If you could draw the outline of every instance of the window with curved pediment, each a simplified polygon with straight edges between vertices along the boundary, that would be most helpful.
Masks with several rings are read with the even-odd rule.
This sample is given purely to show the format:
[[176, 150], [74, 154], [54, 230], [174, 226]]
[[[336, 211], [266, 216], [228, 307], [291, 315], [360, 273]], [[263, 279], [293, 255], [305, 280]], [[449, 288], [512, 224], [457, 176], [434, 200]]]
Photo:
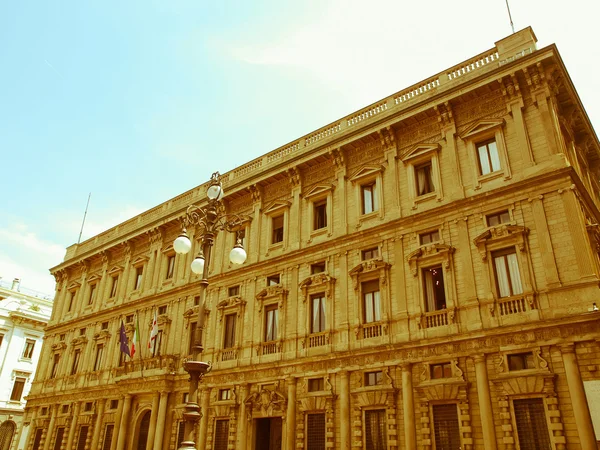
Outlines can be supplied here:
[[349, 179], [355, 187], [355, 204], [359, 206], [359, 220], [357, 226], [360, 226], [360, 222], [373, 216], [384, 217], [383, 202], [383, 181], [382, 177], [384, 166], [380, 165], [365, 165], [360, 168], [351, 175]]
[[415, 280], [421, 307], [421, 312], [418, 323], [419, 327], [425, 329], [451, 325], [455, 323], [456, 310], [455, 297], [452, 273], [452, 256], [454, 248], [440, 242], [436, 242], [419, 247], [408, 256], [408, 263]]
[[257, 347], [257, 353], [260, 355], [267, 355], [281, 352], [285, 330], [281, 327], [285, 322], [284, 317], [280, 317], [285, 311], [284, 307], [287, 299], [288, 291], [280, 285], [271, 285], [260, 291], [256, 296], [256, 300], [258, 304], [258, 312], [261, 316], [262, 341]]
[[306, 308], [306, 334], [302, 342], [303, 347], [308, 348], [320, 347], [328, 345], [331, 340], [331, 330], [333, 329], [332, 318], [332, 308], [334, 293], [335, 278], [324, 272], [317, 272], [303, 280], [299, 286], [302, 292], [302, 298]]
[[500, 177], [507, 179], [511, 177], [511, 173], [503, 133], [504, 119], [484, 119], [476, 122], [467, 128], [460, 136], [465, 143], [471, 164], [471, 170], [475, 189], [481, 188], [482, 184], [486, 181]]
[[360, 313], [359, 324], [355, 330], [355, 336], [359, 339], [365, 339], [378, 338], [387, 334], [389, 319], [387, 287], [389, 264], [379, 259], [372, 259], [363, 261], [353, 268], [349, 273], [353, 281], [353, 286], [356, 293]]
[[221, 339], [221, 348], [219, 351], [218, 359], [222, 361], [227, 361], [236, 360], [239, 356], [241, 338], [239, 330], [242, 329], [241, 321], [243, 317], [246, 301], [241, 298], [239, 294], [239, 286], [236, 286], [236, 294], [225, 299], [217, 304], [217, 309], [222, 330]]
[[409, 196], [413, 203], [413, 209], [417, 208], [417, 204], [433, 199], [442, 200], [443, 194], [439, 158], [440, 144], [418, 144], [406, 152], [402, 159], [403, 162], [407, 168], [407, 177]]
[[490, 313], [494, 316], [497, 312], [500, 318], [510, 316], [519, 315], [537, 310], [535, 291], [530, 273], [530, 265], [527, 241], [528, 228], [522, 226], [507, 224], [501, 224], [485, 231], [475, 238], [474, 242], [479, 251], [480, 256], [487, 268], [492, 293], [493, 297], [489, 305]]

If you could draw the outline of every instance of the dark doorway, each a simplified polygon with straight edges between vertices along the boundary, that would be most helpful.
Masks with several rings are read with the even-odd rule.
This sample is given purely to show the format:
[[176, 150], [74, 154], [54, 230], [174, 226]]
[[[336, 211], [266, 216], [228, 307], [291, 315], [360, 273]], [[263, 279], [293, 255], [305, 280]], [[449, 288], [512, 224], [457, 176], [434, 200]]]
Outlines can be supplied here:
[[151, 411], [146, 411], [143, 416], [141, 420], [139, 428], [138, 441], [137, 450], [145, 450], [146, 448], [148, 437], [151, 414]]
[[282, 418], [264, 418], [262, 419], [256, 419], [256, 431], [255, 450], [281, 450], [282, 446]]

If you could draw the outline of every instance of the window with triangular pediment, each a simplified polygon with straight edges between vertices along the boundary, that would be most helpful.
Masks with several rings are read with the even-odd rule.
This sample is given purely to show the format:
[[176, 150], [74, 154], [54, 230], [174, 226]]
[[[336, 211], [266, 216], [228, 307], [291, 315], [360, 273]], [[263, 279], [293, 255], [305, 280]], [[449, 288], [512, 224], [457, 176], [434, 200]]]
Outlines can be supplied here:
[[358, 220], [357, 227], [361, 226], [362, 222], [373, 217], [378, 217], [383, 218], [384, 214], [383, 201], [383, 182], [382, 175], [385, 167], [381, 165], [364, 165], [357, 170], [350, 176], [350, 180], [355, 188], [355, 194], [357, 209]]
[[407, 168], [407, 179], [409, 195], [413, 205], [413, 209], [417, 208], [419, 204], [434, 199], [438, 201], [442, 201], [443, 195], [439, 158], [440, 144], [417, 144], [407, 151], [401, 159]]

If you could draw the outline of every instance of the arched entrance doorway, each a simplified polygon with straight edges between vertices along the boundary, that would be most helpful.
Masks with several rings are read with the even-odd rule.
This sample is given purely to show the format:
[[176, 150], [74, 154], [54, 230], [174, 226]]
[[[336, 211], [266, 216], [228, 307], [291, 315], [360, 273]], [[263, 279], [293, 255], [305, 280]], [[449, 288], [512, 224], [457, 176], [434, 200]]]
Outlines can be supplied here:
[[136, 450], [146, 450], [146, 446], [147, 444], [149, 431], [150, 423], [151, 412], [148, 410], [142, 415], [139, 426], [138, 430], [137, 445]]
[[15, 424], [11, 421], [5, 421], [0, 427], [0, 450], [9, 450], [10, 448], [15, 429]]

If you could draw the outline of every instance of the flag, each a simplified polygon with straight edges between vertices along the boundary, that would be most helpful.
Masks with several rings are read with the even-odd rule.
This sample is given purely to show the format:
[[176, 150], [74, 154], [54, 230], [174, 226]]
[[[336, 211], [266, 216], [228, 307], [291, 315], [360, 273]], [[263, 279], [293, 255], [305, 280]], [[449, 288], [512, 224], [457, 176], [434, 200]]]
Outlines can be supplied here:
[[130, 355], [132, 359], [133, 358], [136, 351], [136, 349], [139, 345], [139, 319], [136, 313], [136, 322], [131, 347], [131, 351]]
[[126, 334], [125, 327], [123, 321], [121, 321], [120, 334], [119, 340], [120, 344], [120, 351], [130, 356], [131, 356], [130, 351], [128, 344], [128, 339]]
[[148, 344], [148, 348], [152, 350], [153, 350], [155, 345], [156, 337], [158, 335], [158, 331], [157, 318], [156, 309], [154, 309], [152, 325], [150, 333], [150, 336]]

